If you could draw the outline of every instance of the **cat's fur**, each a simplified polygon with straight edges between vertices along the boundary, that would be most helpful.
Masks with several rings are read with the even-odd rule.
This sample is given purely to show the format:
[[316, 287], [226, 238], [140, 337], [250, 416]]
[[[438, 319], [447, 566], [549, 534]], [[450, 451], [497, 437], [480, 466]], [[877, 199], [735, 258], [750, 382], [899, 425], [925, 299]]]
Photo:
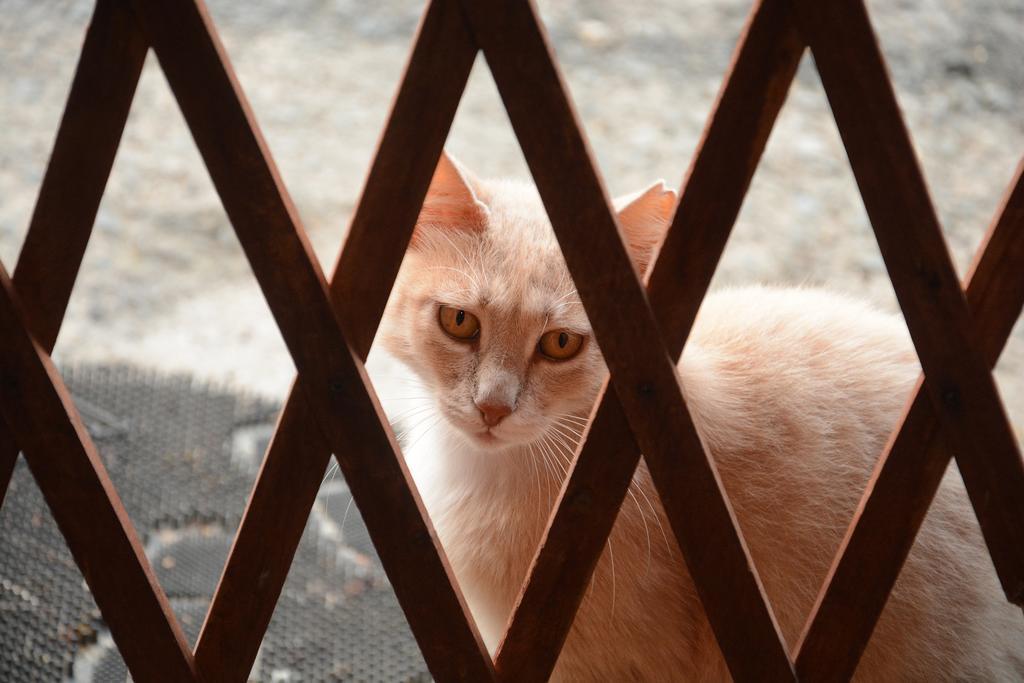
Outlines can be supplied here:
[[[419, 377], [408, 396], [425, 404], [405, 412], [407, 462], [482, 634], [492, 652], [497, 648], [574, 446], [606, 372], [540, 201], [532, 185], [505, 181], [481, 182], [445, 156], [437, 171], [381, 330], [385, 347]], [[678, 370], [692, 415], [716, 463], [786, 640], [794, 645], [872, 469], [920, 369], [902, 321], [849, 298], [820, 290], [752, 288], [713, 293], [704, 303]], [[1024, 617], [1002, 597], [956, 469], [950, 468], [858, 670], [861, 680], [1004, 680], [1024, 677]], [[631, 681], [722, 680], [729, 676], [646, 471], [641, 465], [559, 660], [554, 678], [572, 681]], [[659, 184], [616, 203], [620, 222], [637, 264], [645, 267], [662, 235], [676, 197]], [[535, 351], [542, 332], [563, 328], [588, 335], [582, 352], [573, 360], [552, 363]], [[438, 327], [438, 307], [442, 304], [472, 312], [481, 320], [480, 338], [472, 343], [453, 340]], [[506, 401], [515, 410], [488, 433], [476, 404], [484, 400]]]

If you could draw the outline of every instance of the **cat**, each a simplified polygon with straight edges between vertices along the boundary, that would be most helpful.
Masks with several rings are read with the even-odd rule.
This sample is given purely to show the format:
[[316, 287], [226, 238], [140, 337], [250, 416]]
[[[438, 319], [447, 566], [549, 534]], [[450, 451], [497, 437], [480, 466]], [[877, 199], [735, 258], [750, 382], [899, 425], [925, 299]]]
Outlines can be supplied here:
[[[607, 371], [536, 190], [529, 182], [480, 180], [445, 153], [439, 162], [381, 326], [383, 349], [411, 371], [392, 416], [407, 430], [401, 436], [405, 459], [480, 631], [492, 655], [497, 649], [581, 433]], [[692, 416], [717, 466], [787, 644], [795, 643], [878, 457], [919, 373], [919, 365], [902, 321], [847, 296], [817, 289], [754, 287], [712, 292], [703, 304], [678, 369]], [[647, 473], [641, 463], [552, 676], [557, 681], [729, 681], [730, 677]], [[1024, 677], [1024, 617], [1002, 595], [955, 466], [949, 470], [855, 676], [856, 680], [1006, 680]], [[631, 255], [640, 271], [648, 267], [674, 209], [676, 194], [659, 182], [614, 204]]]

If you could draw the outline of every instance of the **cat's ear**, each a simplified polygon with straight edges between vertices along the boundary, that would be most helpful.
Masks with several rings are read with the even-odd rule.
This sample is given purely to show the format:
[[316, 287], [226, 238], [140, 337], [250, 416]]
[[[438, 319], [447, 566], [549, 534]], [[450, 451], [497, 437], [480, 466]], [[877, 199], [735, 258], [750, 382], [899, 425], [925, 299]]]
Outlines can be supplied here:
[[676, 204], [677, 193], [666, 187], [664, 181], [659, 181], [644, 190], [618, 198], [614, 202], [619, 222], [632, 257], [641, 273], [646, 272], [654, 252], [664, 236]]
[[443, 151], [431, 182], [413, 234], [411, 246], [416, 249], [425, 245], [433, 231], [466, 231], [477, 232], [484, 229], [489, 211], [482, 199], [479, 181], [460, 163]]

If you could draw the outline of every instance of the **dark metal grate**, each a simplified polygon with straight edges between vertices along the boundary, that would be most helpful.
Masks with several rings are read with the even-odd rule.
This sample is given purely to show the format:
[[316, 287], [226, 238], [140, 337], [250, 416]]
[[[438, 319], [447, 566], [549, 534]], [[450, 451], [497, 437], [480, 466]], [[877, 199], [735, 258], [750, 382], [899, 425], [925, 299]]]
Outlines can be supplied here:
[[[163, 377], [126, 367], [79, 367], [62, 374], [83, 415], [113, 482], [127, 494], [123, 501], [144, 542], [149, 559], [190, 644], [195, 644], [225, 561], [249, 490], [280, 407], [199, 384], [186, 377]], [[336, 481], [323, 493], [305, 530], [277, 608], [262, 643], [253, 680], [377, 681], [381, 683], [429, 680], [426, 667], [384, 573], [369, 544], [366, 529], [343, 483]], [[109, 636], [99, 611], [23, 459], [18, 463], [0, 513], [0, 681], [57, 681], [67, 676], [78, 683], [125, 683], [128, 670]], [[341, 537], [320, 531], [327, 519], [341, 530]]]

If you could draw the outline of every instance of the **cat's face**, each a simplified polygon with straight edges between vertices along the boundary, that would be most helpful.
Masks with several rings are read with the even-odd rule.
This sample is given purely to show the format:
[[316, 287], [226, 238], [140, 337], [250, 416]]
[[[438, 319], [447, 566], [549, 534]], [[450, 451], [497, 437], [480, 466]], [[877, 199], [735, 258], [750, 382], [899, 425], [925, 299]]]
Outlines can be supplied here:
[[[471, 444], [495, 448], [531, 443], [572, 418], [587, 415], [605, 374], [603, 360], [538, 196], [532, 186], [505, 182], [481, 183], [443, 156], [381, 328], [386, 348], [411, 367], [428, 387], [446, 421]], [[656, 244], [674, 202], [674, 195], [659, 186], [633, 200], [619, 215], [626, 233], [630, 210], [642, 207], [646, 241], [629, 240], [639, 245], [637, 255], [646, 261], [650, 254], [644, 245]], [[651, 221], [652, 210], [660, 217]]]

